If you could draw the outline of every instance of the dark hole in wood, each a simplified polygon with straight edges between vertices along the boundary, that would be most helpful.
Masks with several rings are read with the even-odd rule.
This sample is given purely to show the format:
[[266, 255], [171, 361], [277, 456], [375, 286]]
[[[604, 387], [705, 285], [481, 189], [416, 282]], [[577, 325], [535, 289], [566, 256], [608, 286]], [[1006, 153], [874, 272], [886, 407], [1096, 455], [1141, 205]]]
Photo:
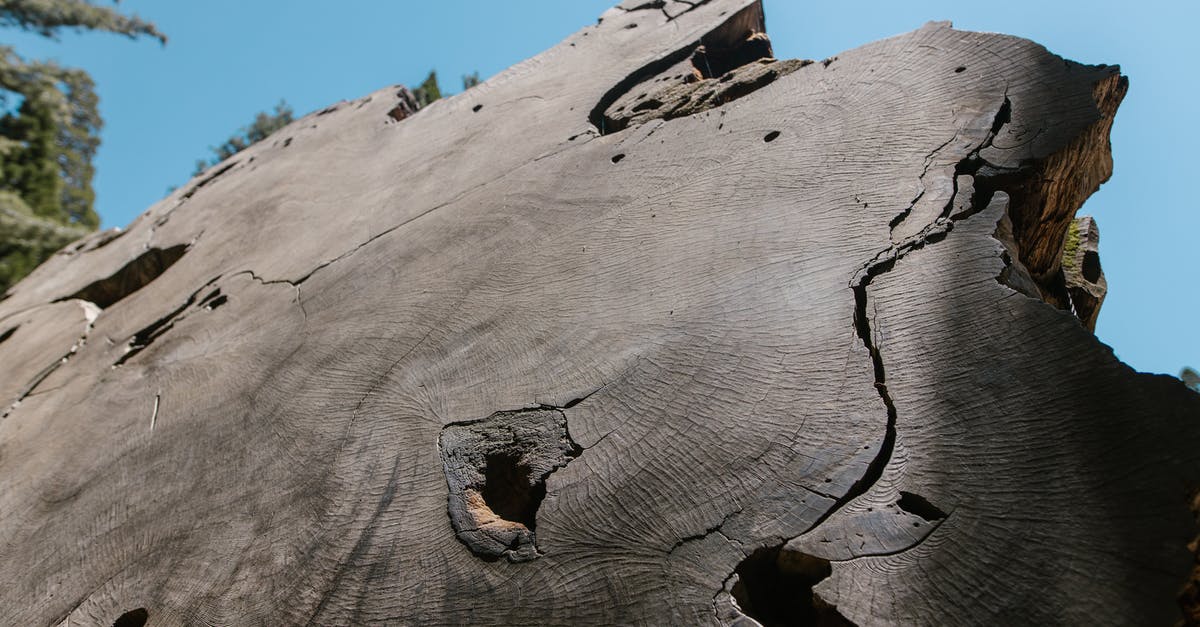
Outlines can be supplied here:
[[560, 408], [544, 406], [537, 409], [497, 412], [485, 419], [446, 425], [438, 441], [448, 488], [447, 512], [458, 538], [477, 556], [489, 562], [504, 556], [512, 563], [531, 561], [543, 555], [537, 548], [534, 528], [537, 522], [537, 512], [547, 493], [546, 482], [551, 474], [581, 454], [583, 450], [575, 444], [567, 431], [566, 418]]
[[736, 68], [752, 63], [761, 59], [768, 59], [774, 56], [769, 38], [762, 32], [743, 32], [736, 34], [732, 30], [706, 39], [703, 45], [697, 47], [693, 53], [691, 60], [693, 67], [698, 70], [703, 78], [719, 78]]
[[0, 344], [8, 339], [14, 334], [18, 327], [14, 326], [6, 330], [0, 334]]
[[967, 67], [963, 66], [960, 66], [955, 69], [955, 73], [961, 73], [965, 71]]
[[215, 288], [206, 296], [199, 302], [200, 306], [207, 306], [213, 301], [222, 296], [221, 288]]
[[763, 141], [768, 143], [774, 140], [779, 137], [780, 133], [779, 131], [772, 131], [763, 137]]
[[484, 106], [481, 104], [476, 104], [472, 109], [473, 112], [477, 112], [481, 110]]
[[210, 311], [214, 310], [228, 302], [228, 297], [222, 294], [218, 296], [212, 300], [206, 305], [206, 309]]
[[146, 623], [148, 619], [148, 611], [144, 608], [138, 608], [124, 613], [113, 622], [113, 627], [143, 627]]
[[742, 613], [756, 620], [765, 627], [853, 625], [814, 593], [812, 587], [832, 574], [829, 561], [797, 552], [782, 551], [782, 547], [765, 547], [757, 550], [741, 562], [735, 571], [739, 581], [733, 586], [732, 595]]
[[1094, 251], [1085, 251], [1081, 269], [1083, 276], [1088, 282], [1095, 283], [1098, 281], [1101, 275], [1101, 267], [1098, 253]]
[[910, 492], [900, 491], [901, 497], [897, 503], [900, 509], [911, 514], [918, 516], [928, 521], [934, 521], [946, 518], [947, 514], [921, 496]]
[[520, 458], [508, 452], [499, 452], [486, 455], [485, 480], [481, 493], [485, 502], [494, 513], [506, 520], [523, 524], [532, 531], [535, 527], [537, 510], [546, 494], [545, 481], [533, 480], [530, 467], [522, 462]]
[[615, 155], [611, 158], [611, 162], [615, 164], [616, 163], [620, 162], [626, 156], [622, 153], [620, 154]]
[[92, 302], [103, 309], [107, 308], [149, 284], [160, 276], [183, 256], [187, 249], [186, 245], [181, 244], [164, 249], [151, 248], [125, 265], [113, 274], [90, 284], [73, 294], [57, 300], [81, 299]]
[[640, 111], [657, 109], [662, 106], [663, 103], [659, 100], [652, 98], [639, 103], [633, 107], [632, 111]]

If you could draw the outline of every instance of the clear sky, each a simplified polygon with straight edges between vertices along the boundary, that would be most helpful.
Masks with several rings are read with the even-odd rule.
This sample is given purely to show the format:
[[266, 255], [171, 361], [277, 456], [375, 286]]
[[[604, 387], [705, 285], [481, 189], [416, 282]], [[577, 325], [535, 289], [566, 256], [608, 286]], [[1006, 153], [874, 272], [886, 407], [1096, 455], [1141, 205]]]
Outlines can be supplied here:
[[[6, 38], [24, 57], [49, 58], [88, 70], [97, 81], [105, 127], [97, 164], [97, 207], [105, 226], [124, 226], [173, 186], [187, 181], [196, 160], [283, 97], [301, 114], [396, 83], [416, 85], [431, 68], [438, 71], [444, 91], [459, 92], [461, 75], [477, 70], [485, 78], [554, 44], [594, 19], [617, 0], [445, 0], [418, 2], [391, 0], [217, 0], [178, 2], [126, 0], [119, 6], [155, 22], [171, 39], [166, 46], [104, 34], [66, 35], [58, 42], [8, 32]], [[1058, 54], [1083, 63], [1119, 63], [1132, 85], [1112, 130], [1116, 174], [1080, 211], [1097, 217], [1101, 231], [1101, 256], [1110, 291], [1099, 318], [1097, 335], [1138, 370], [1176, 374], [1184, 364], [1200, 366], [1200, 284], [1195, 244], [1200, 228], [1200, 213], [1187, 181], [1192, 177], [1191, 148], [1200, 144], [1196, 121], [1199, 0], [1011, 0], [1001, 3], [925, 0], [862, 2], [766, 1], [767, 25], [778, 57], [824, 58], [883, 37], [911, 30], [930, 20], [952, 20], [957, 28], [1009, 33], [1034, 39]]]

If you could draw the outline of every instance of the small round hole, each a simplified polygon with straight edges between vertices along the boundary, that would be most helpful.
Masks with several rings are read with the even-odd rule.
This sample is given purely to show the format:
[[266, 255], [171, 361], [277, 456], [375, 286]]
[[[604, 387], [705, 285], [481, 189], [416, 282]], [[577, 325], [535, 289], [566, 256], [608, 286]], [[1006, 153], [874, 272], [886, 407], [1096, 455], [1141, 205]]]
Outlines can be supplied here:
[[1098, 282], [1102, 273], [1100, 259], [1097, 252], [1093, 251], [1085, 251], [1081, 270], [1084, 278], [1089, 282], [1094, 283]]
[[481, 110], [484, 106], [481, 104], [476, 104], [472, 109], [473, 112], [477, 112]]
[[123, 614], [113, 623], [113, 627], [143, 627], [146, 623], [148, 619], [148, 611], [144, 608], [138, 608], [130, 611]]
[[763, 137], [763, 141], [768, 143], [774, 141], [780, 135], [780, 131], [772, 131]]
[[611, 157], [611, 162], [615, 164], [621, 161], [625, 156], [625, 154], [621, 153], [622, 154], [613, 155], [615, 156]]
[[963, 66], [960, 66], [955, 69], [955, 73], [961, 73], [965, 71], [967, 67]]

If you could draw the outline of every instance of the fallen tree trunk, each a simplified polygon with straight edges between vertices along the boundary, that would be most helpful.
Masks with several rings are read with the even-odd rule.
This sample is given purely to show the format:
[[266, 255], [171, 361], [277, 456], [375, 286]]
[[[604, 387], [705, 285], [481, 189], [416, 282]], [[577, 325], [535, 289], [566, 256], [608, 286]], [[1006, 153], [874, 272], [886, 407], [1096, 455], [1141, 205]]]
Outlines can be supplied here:
[[1181, 616], [1175, 598], [1190, 572], [1188, 491], [1200, 472], [1200, 398], [1171, 377], [1135, 374], [1090, 333], [1103, 292], [1093, 223], [1071, 228], [1077, 208], [1111, 173], [1108, 132], [1127, 83], [1116, 67], [1076, 65], [1024, 40], [933, 25], [819, 62], [774, 60], [758, 1], [626, 2], [554, 48], [460, 95], [413, 112], [409, 93], [395, 87], [309, 115], [215, 168], [152, 207], [118, 237], [100, 233], [58, 254], [0, 301], [0, 392], [0, 581], [0, 624], [618, 624], [1165, 623]]

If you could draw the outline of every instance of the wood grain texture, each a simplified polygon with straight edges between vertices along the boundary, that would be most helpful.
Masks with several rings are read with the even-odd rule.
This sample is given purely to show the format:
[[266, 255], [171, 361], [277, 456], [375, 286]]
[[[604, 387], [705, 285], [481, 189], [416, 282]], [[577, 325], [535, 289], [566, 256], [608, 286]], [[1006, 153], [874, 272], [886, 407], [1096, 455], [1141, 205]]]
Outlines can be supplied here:
[[[1111, 169], [1106, 135], [1125, 83], [1115, 67], [1075, 65], [1026, 40], [932, 25], [815, 63], [798, 63], [730, 99], [673, 119], [639, 116], [622, 129], [600, 128], [605, 113], [694, 59], [758, 61], [763, 14], [755, 1], [630, 2], [555, 47], [461, 94], [405, 116], [410, 96], [397, 86], [309, 115], [211, 170], [152, 207], [118, 237], [93, 238], [52, 258], [0, 303], [0, 387], [16, 406], [0, 422], [0, 582], [0, 625], [109, 625], [122, 616], [152, 624], [771, 624], [805, 620], [881, 624], [1166, 622], [1179, 615], [1173, 597], [1189, 573], [1188, 486], [1200, 477], [1200, 399], [1173, 379], [1133, 373], [1073, 317], [1059, 267], [1065, 224]], [[86, 295], [103, 294], [104, 309], [85, 322]]]

